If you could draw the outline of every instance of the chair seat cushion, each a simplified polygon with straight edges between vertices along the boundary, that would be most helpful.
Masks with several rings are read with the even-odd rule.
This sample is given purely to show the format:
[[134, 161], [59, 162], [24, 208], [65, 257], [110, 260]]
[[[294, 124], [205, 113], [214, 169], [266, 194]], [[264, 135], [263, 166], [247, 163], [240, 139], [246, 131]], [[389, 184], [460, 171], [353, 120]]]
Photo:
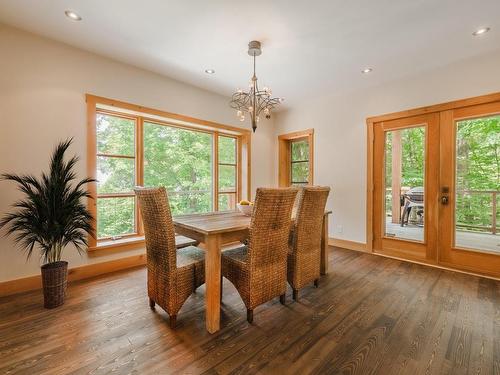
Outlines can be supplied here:
[[191, 265], [192, 264], [197, 264], [199, 265], [204, 263], [204, 251], [197, 247], [193, 246], [190, 246], [177, 250], [177, 267], [179, 268]]
[[184, 248], [190, 246], [194, 246], [198, 245], [199, 242], [195, 240], [184, 236], [178, 235], [176, 235], [175, 238], [176, 248], [179, 249]]
[[222, 252], [222, 256], [223, 260], [227, 261], [242, 264], [240, 265], [246, 264], [248, 257], [248, 250], [247, 246], [242, 246], [237, 248], [226, 250]]

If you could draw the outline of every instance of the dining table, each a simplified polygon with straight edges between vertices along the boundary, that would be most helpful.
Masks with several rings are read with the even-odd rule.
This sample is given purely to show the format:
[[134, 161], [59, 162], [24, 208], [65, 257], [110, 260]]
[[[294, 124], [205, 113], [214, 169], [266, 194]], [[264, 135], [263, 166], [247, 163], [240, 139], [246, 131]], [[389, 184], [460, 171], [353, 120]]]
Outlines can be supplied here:
[[[248, 239], [251, 217], [236, 211], [216, 212], [211, 213], [176, 216], [173, 220], [176, 233], [199, 241], [205, 252], [205, 280], [206, 290], [205, 294], [206, 324], [207, 331], [212, 334], [220, 330], [221, 272], [221, 255], [223, 246]], [[328, 216], [332, 211], [325, 211], [323, 218], [322, 232], [320, 268], [322, 276], [328, 273]]]

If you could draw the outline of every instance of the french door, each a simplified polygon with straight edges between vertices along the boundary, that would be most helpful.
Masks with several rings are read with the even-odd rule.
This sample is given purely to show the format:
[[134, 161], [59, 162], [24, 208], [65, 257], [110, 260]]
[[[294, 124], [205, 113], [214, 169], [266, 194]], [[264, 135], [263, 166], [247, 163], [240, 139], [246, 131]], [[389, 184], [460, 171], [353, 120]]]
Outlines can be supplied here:
[[373, 138], [372, 241], [372, 249], [375, 253], [493, 276], [500, 277], [500, 158], [500, 101], [484, 104], [472, 105], [373, 123]]

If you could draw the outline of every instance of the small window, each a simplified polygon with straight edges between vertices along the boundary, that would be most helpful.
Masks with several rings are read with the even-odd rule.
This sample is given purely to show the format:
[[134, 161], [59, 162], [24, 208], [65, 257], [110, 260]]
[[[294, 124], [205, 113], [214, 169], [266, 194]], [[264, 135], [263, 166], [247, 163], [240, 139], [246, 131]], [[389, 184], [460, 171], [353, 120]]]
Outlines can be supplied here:
[[291, 163], [290, 168], [290, 177], [291, 185], [296, 186], [307, 185], [309, 182], [309, 143], [307, 138], [303, 139], [292, 140], [290, 143], [291, 148], [290, 153], [291, 157], [290, 158]]
[[304, 186], [313, 184], [313, 153], [314, 129], [280, 135], [278, 138], [279, 148], [279, 186], [285, 187], [290, 186]]

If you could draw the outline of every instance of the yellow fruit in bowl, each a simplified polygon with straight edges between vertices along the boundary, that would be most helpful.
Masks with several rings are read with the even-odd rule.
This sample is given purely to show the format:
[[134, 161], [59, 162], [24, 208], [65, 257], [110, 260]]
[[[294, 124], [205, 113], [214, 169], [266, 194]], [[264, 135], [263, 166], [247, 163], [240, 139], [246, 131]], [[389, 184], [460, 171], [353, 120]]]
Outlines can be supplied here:
[[253, 203], [249, 201], [245, 200], [244, 200], [237, 204], [237, 206], [238, 210], [242, 213], [247, 216], [251, 216], [253, 211]]

